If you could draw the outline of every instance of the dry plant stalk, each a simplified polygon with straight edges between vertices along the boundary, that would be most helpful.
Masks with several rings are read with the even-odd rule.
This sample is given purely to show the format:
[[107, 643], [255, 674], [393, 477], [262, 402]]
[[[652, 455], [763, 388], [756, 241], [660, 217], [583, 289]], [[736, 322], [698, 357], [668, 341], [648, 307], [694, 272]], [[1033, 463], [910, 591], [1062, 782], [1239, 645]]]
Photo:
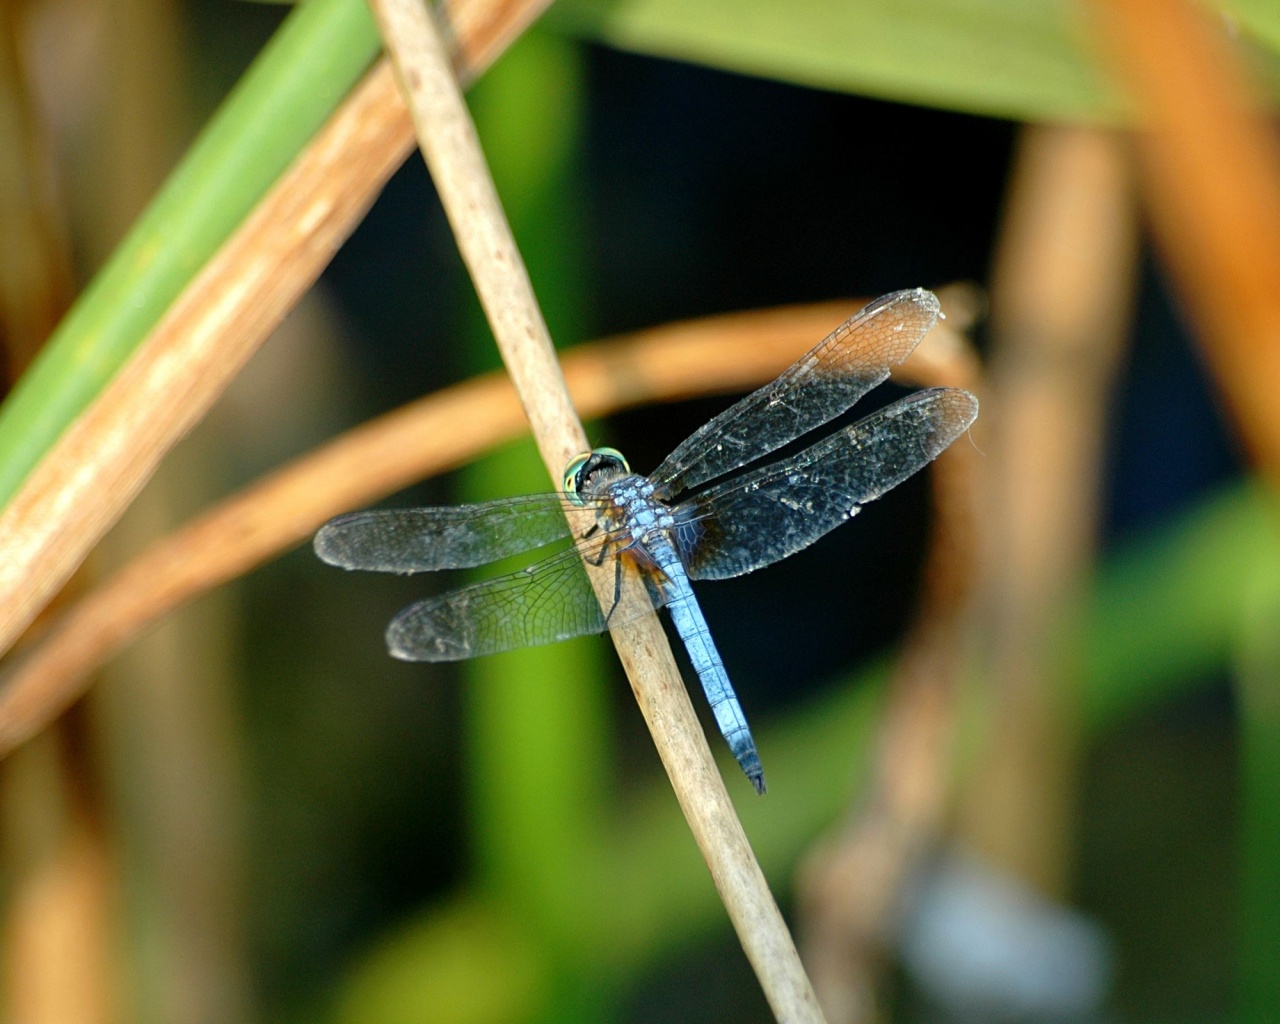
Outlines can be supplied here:
[[[92, 672], [168, 612], [301, 542], [332, 516], [378, 500], [425, 477], [459, 466], [528, 429], [507, 376], [495, 372], [449, 388], [362, 425], [223, 501], [181, 529], [151, 544], [111, 577], [49, 623], [12, 659], [0, 681], [0, 758], [42, 729], [85, 691]], [[565, 356], [564, 369], [575, 404], [586, 416], [601, 416], [631, 406], [721, 392], [748, 390], [770, 379], [861, 304], [844, 301], [712, 317], [667, 326], [577, 348]], [[896, 378], [931, 385], [943, 379], [929, 355], [942, 347], [931, 343], [895, 371]]]
[[[372, 420], [232, 495], [175, 532], [152, 543], [107, 580], [47, 624], [13, 658], [0, 680], [0, 759], [37, 733], [84, 693], [95, 670], [163, 616], [208, 591], [235, 578], [309, 537], [324, 522], [341, 512], [373, 503], [412, 483], [463, 464], [527, 431], [527, 423], [507, 376], [494, 372], [444, 390]], [[702, 318], [578, 347], [564, 356], [564, 370], [575, 405], [585, 416], [596, 417], [634, 406], [722, 392], [749, 390], [771, 379], [862, 303], [835, 302]], [[895, 379], [920, 386], [939, 386], [954, 379], [947, 354], [963, 342], [958, 338], [942, 342], [956, 325], [951, 321], [937, 326], [926, 344], [894, 371]]]
[[1198, 338], [1245, 443], [1273, 485], [1280, 484], [1280, 405], [1275, 396], [1280, 370], [1280, 146], [1257, 93], [1218, 23], [1188, 0], [1094, 0], [1092, 10], [1119, 76], [1130, 88], [1142, 121], [1136, 138], [1143, 196], [1161, 251], [1199, 329]]
[[69, 751], [66, 731], [51, 731], [7, 763], [0, 779], [0, 814], [7, 839], [5, 853], [6, 901], [0, 970], [4, 985], [5, 1019], [32, 1024], [73, 1021], [83, 1024], [106, 1024], [118, 995], [114, 956], [119, 938], [112, 897], [117, 879], [106, 838], [82, 788], [69, 783], [76, 758]]
[[[588, 447], [520, 257], [491, 180], [468, 113], [430, 13], [420, 0], [374, 0], [372, 6], [406, 96], [425, 158], [543, 458], [554, 480], [568, 460]], [[728, 797], [656, 616], [650, 613], [611, 634], [680, 804], [774, 1015], [788, 1022], [821, 1021], [823, 1017], [792, 941]], [[608, 574], [592, 574], [600, 595], [610, 594]]]
[[1051, 643], [1066, 607], [1093, 561], [1105, 425], [1113, 382], [1131, 319], [1138, 240], [1130, 162], [1125, 141], [1114, 132], [1088, 128], [1032, 127], [1021, 137], [993, 273], [990, 382], [995, 414], [990, 420], [990, 506], [987, 510], [985, 632], [990, 638], [986, 676], [994, 682], [993, 720], [962, 805], [960, 831], [971, 848], [1051, 897], [1062, 894], [1069, 878], [1075, 726], [1074, 713], [1051, 675], [1057, 659]]
[[[194, 424], [313, 280], [305, 260], [296, 259], [306, 244], [316, 245], [322, 266], [345, 237], [346, 214], [353, 205], [361, 215], [368, 204], [363, 192], [351, 189], [352, 175], [326, 174], [350, 163], [350, 153], [373, 153], [395, 124], [378, 104], [359, 104], [349, 109], [338, 130], [324, 135], [325, 157], [308, 164], [307, 173], [323, 175], [327, 186], [321, 193], [313, 182], [277, 190], [205, 269], [99, 397], [61, 437], [50, 454], [33, 472], [0, 518], [0, 535], [7, 537], [7, 560], [0, 567], [0, 649], [6, 648], [62, 584], [141, 487], [169, 446]], [[318, 228], [310, 238], [299, 237], [299, 223]], [[386, 163], [376, 171], [386, 179], [396, 164]]]
[[[981, 449], [962, 440], [931, 464], [933, 520], [922, 599], [890, 683], [887, 705], [880, 721], [870, 783], [844, 825], [809, 854], [799, 873], [804, 960], [809, 966], [823, 1008], [831, 1024], [849, 1024], [877, 1019], [876, 992], [905, 885], [934, 840], [946, 807], [956, 688], [964, 658], [980, 551], [979, 510], [983, 478]], [[975, 354], [959, 333], [948, 337], [935, 329], [917, 351], [936, 363], [926, 385], [959, 387], [982, 394], [980, 367]]]
[[[0, 565], [0, 653], [5, 652], [58, 590], [145, 483], [164, 454], [201, 416], [317, 276], [363, 215], [384, 183], [412, 149], [412, 130], [386, 61], [373, 69], [238, 230], [182, 294], [118, 374], [41, 461], [0, 516], [6, 557]], [[458, 27], [454, 40], [468, 69], [483, 66], [545, 7], [547, 0], [456, 0]]]
[[1054, 893], [1064, 870], [1060, 789], [1067, 775], [1061, 709], [1048, 692], [1045, 641], [1077, 576], [1088, 562], [1096, 512], [1098, 459], [1107, 397], [1132, 298], [1137, 236], [1121, 139], [1093, 129], [1029, 128], [1024, 133], [997, 257], [991, 303], [996, 350], [984, 398], [983, 451], [955, 447], [936, 462], [935, 535], [926, 574], [926, 595], [894, 676], [875, 756], [872, 783], [842, 836], [817, 852], [805, 869], [806, 955], [832, 1023], [876, 1020], [876, 992], [905, 884], [934, 840], [947, 806], [956, 688], [981, 565], [998, 691], [995, 716], [975, 780], [962, 798], [960, 829], [966, 841], [1004, 867]]

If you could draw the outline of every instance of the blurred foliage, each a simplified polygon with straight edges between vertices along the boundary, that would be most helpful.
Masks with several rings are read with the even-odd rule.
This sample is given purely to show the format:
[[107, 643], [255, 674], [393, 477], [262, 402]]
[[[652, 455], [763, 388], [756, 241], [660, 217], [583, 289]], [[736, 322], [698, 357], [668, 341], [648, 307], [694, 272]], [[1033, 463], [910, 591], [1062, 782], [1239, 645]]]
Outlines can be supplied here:
[[1120, 115], [1121, 103], [1090, 60], [1072, 5], [1061, 0], [929, 0], [908, 4], [887, 0], [836, 4], [820, 0], [781, 4], [767, 0], [719, 0], [691, 5], [674, 0], [636, 0], [620, 4], [605, 0], [563, 0], [554, 7], [553, 21], [616, 46], [819, 87], [1018, 119], [1111, 120]]
[[[614, 45], [804, 84], [982, 114], [1031, 120], [1112, 121], [1123, 106], [1099, 74], [1072, 7], [1063, 0], [930, 0], [905, 6], [888, 0], [852, 4], [709, 1], [691, 5], [672, 0], [560, 0], [549, 21]], [[361, 0], [306, 0], [243, 78], [149, 208], [46, 345], [37, 362], [0, 409], [0, 501], [6, 501], [54, 439], [113, 374], [180, 291], [327, 117], [377, 52], [376, 31]], [[1274, 68], [1280, 37], [1275, 5], [1263, 0], [1234, 0], [1230, 15], [1272, 49], [1267, 68]]]
[[[1103, 563], [1065, 648], [1087, 654], [1080, 674], [1063, 677], [1078, 691], [1088, 734], [1093, 740], [1181, 696], [1249, 650], [1260, 598], [1280, 593], [1280, 538], [1275, 501], [1261, 486], [1227, 490], [1179, 520], [1125, 547]], [[565, 842], [563, 853], [575, 870], [528, 874], [526, 882], [545, 891], [524, 894], [521, 901], [576, 908], [561, 954], [606, 973], [612, 987], [625, 992], [664, 949], [688, 943], [721, 925], [722, 913], [678, 814], [668, 803], [665, 782], [657, 782], [628, 809], [596, 819], [592, 833]], [[847, 779], [833, 786], [832, 765], [864, 763], [888, 669], [878, 664], [780, 721], [757, 723], [756, 730], [769, 758], [771, 793], [769, 801], [743, 801], [739, 810], [766, 874], [783, 878], [815, 834], [838, 815], [863, 779]], [[429, 979], [407, 953], [422, 944], [424, 933], [453, 930], [458, 911], [429, 912], [382, 942], [353, 973], [339, 998], [347, 1019], [377, 1019], [376, 1006], [397, 1000], [370, 980], [376, 977], [407, 1006], [426, 1007]], [[475, 974], [475, 999], [465, 1012], [442, 1002], [416, 1019], [429, 1022], [462, 1019], [494, 998], [487, 988], [504, 977]], [[1259, 793], [1273, 794], [1274, 738], [1256, 755], [1265, 759]], [[1253, 928], [1275, 929], [1274, 905], [1259, 903], [1249, 907]], [[1256, 836], [1257, 855], [1270, 855], [1276, 839], [1270, 831]], [[474, 915], [483, 913], [484, 897], [477, 892], [466, 900]], [[540, 1014], [485, 1017], [491, 1022], [540, 1018]], [[1266, 701], [1275, 701], [1273, 674], [1263, 682]], [[464, 943], [473, 926], [467, 916], [457, 928]], [[547, 820], [546, 843], [556, 842], [554, 816]], [[1265, 633], [1264, 648], [1274, 649], [1274, 628]], [[1258, 984], [1270, 988], [1272, 973], [1261, 972]], [[554, 1006], [548, 1019], [562, 1019], [563, 1006]], [[721, 757], [722, 770], [732, 776], [731, 760]], [[535, 990], [549, 994], [553, 987], [545, 980]], [[522, 973], [510, 983], [529, 986]], [[1260, 821], [1273, 819], [1273, 804]]]
[[[548, 17], [555, 24], [625, 49], [824, 88], [987, 115], [1034, 121], [1113, 122], [1124, 114], [1125, 103], [1097, 67], [1081, 8], [1065, 0], [866, 0], [856, 3], [832, 3], [827, 0], [707, 0], [694, 4], [673, 0], [559, 0]], [[1270, 48], [1272, 60], [1280, 53], [1280, 21], [1277, 5], [1266, 0], [1242, 0], [1222, 5], [1245, 31]]]
[[231, 93], [108, 262], [94, 277], [0, 409], [0, 503], [7, 502], [29, 471], [68, 424], [118, 370], [187, 283], [191, 281], [323, 123], [378, 52], [378, 37], [366, 7], [354, 0], [309, 0], [291, 15]]
[[[1233, 655], [1241, 702], [1240, 768], [1242, 795], [1240, 841], [1241, 849], [1240, 1020], [1254, 1024], [1272, 1020], [1280, 1003], [1280, 972], [1275, 970], [1275, 956], [1280, 947], [1280, 880], [1277, 873], [1280, 857], [1280, 691], [1280, 629], [1280, 574], [1254, 569], [1237, 577], [1242, 608]], [[1276, 530], [1275, 518], [1270, 516], [1265, 528]]]
[[1268, 0], [1224, 0], [1221, 6], [1223, 11], [1264, 44], [1273, 52], [1280, 52], [1280, 7]]

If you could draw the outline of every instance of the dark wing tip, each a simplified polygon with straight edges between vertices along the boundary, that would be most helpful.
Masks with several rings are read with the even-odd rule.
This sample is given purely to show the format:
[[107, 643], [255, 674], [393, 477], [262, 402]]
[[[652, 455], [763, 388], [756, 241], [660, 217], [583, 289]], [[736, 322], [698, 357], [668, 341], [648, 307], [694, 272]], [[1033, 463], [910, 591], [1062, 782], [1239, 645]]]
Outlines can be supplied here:
[[959, 432], [963, 432], [971, 426], [979, 414], [980, 404], [976, 396], [964, 389], [953, 388], [948, 390], [951, 396], [949, 400], [957, 416], [957, 422], [960, 426]]
[[941, 304], [935, 293], [923, 287], [916, 287], [897, 291], [881, 296], [868, 305], [867, 310], [873, 312], [878, 309], [904, 302], [908, 302], [935, 316], [941, 314]]
[[344, 560], [346, 553], [346, 546], [342, 541], [341, 519], [335, 519], [327, 523], [318, 530], [313, 537], [312, 544], [314, 552], [319, 559], [328, 564], [345, 568], [351, 568]]
[[945, 393], [948, 397], [948, 404], [961, 416], [965, 418], [967, 425], [972, 423], [977, 416], [979, 409], [979, 400], [975, 395], [965, 389], [949, 387], [932, 389], [933, 391]]
[[973, 424], [979, 412], [979, 402], [976, 396], [964, 389], [948, 387], [938, 387], [918, 391], [896, 403], [904, 412], [921, 404], [928, 405], [932, 411], [930, 417], [934, 431], [934, 438], [940, 445], [935, 455], [945, 448]]
[[361, 554], [361, 541], [367, 539], [370, 524], [377, 521], [378, 512], [363, 511], [343, 514], [328, 521], [314, 535], [312, 545], [317, 557], [328, 564], [347, 569], [367, 569], [368, 557]]
[[420, 651], [421, 645], [411, 639], [410, 623], [417, 620], [415, 613], [421, 608], [419, 603], [405, 608], [390, 621], [385, 631], [385, 641], [389, 654], [396, 659], [404, 661], [418, 661], [425, 660]]
[[940, 300], [933, 292], [922, 287], [915, 287], [886, 294], [874, 300], [856, 315], [860, 318], [869, 318], [880, 315], [885, 310], [904, 305], [908, 305], [914, 308], [928, 325], [925, 332], [930, 329], [942, 315]]
[[437, 617], [441, 605], [436, 599], [427, 599], [406, 607], [391, 620], [384, 634], [389, 655], [399, 660], [413, 662], [447, 662], [464, 660], [474, 655], [464, 639], [449, 636]]
[[[941, 315], [940, 302], [935, 294], [925, 288], [914, 288], [886, 294], [870, 302], [824, 340], [815, 351], [829, 348], [840, 374], [853, 370], [863, 374], [867, 369], [886, 370], [903, 362], [936, 324]], [[870, 387], [884, 378], [880, 376]]]

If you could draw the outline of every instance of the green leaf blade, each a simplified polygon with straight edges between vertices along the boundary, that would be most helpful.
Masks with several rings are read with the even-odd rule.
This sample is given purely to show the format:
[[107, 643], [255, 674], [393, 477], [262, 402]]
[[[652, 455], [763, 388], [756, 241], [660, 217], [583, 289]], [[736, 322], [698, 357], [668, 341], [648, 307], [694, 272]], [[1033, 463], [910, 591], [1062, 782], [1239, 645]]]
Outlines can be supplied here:
[[227, 239], [324, 122], [374, 58], [380, 46], [373, 22], [361, 0], [310, 0], [292, 13], [235, 89], [119, 247], [71, 309], [0, 410], [0, 502], [7, 502], [41, 457], [119, 369], [190, 280]]

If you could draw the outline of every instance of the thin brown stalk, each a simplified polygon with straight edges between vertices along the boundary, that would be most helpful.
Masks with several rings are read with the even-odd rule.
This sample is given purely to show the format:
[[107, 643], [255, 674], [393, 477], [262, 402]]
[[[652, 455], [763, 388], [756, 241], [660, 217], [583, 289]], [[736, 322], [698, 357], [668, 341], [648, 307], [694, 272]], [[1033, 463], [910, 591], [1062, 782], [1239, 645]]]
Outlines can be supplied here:
[[1136, 271], [1137, 227], [1128, 150], [1123, 139], [1112, 132], [1084, 128], [1027, 128], [1019, 146], [993, 277], [990, 446], [991, 500], [987, 518], [986, 596], [988, 676], [994, 685], [990, 731], [962, 801], [960, 829], [967, 844], [997, 865], [1050, 895], [1062, 895], [1070, 875], [1075, 719], [1064, 688], [1052, 685], [1052, 638], [1073, 593], [1093, 560], [1105, 423], [1111, 391], [1130, 320]]
[[1280, 483], [1280, 410], [1275, 384], [1280, 378], [1280, 149], [1257, 83], [1249, 81], [1246, 62], [1227, 36], [1221, 19], [1188, 0], [1095, 0], [1090, 6], [1117, 75], [1130, 89], [1140, 118], [1136, 135], [1142, 195], [1159, 248], [1185, 301], [1209, 366], [1229, 406], [1245, 444], [1273, 484]]
[[905, 887], [937, 837], [950, 793], [956, 691], [978, 584], [990, 595], [992, 675], [999, 680], [996, 720], [977, 779], [964, 795], [962, 827], [966, 840], [1004, 866], [1053, 890], [1063, 873], [1063, 717], [1046, 686], [1045, 641], [1072, 583], [1087, 562], [1096, 509], [1098, 451], [1107, 395], [1131, 301], [1136, 237], [1124, 153], [1115, 135], [1088, 129], [1032, 128], [1023, 136], [998, 256], [992, 295], [992, 332], [998, 350], [983, 393], [982, 453], [960, 443], [938, 460], [934, 480], [935, 527], [922, 606], [898, 664], [875, 752], [872, 781], [846, 826], [813, 854], [803, 875], [807, 957], [830, 1019], [850, 1024], [878, 1019], [877, 995]]
[[[857, 1024], [877, 1019], [876, 1003], [892, 929], [907, 883], [936, 835], [948, 795], [948, 768], [955, 717], [955, 692], [963, 661], [980, 549], [979, 516], [983, 457], [980, 448], [963, 440], [939, 457], [931, 467], [933, 522], [922, 599], [891, 681], [887, 704], [879, 726], [870, 784], [846, 822], [808, 855], [799, 875], [804, 954], [825, 1012], [832, 1023]], [[979, 365], [972, 348], [935, 330], [916, 351], [931, 362], [927, 385], [960, 387], [982, 394]]]
[[49, 732], [6, 764], [0, 779], [0, 823], [3, 827], [7, 895], [0, 952], [0, 975], [3, 979], [5, 1019], [30, 1024], [61, 1024], [68, 1021], [101, 1024], [114, 1019], [113, 1009], [119, 1003], [119, 980], [111, 953], [117, 949], [119, 924], [113, 903], [119, 880], [102, 831], [75, 776], [75, 757], [69, 754], [66, 730]]
[[[529, 281], [493, 186], [470, 119], [429, 10], [418, 0], [375, 0], [371, 3], [407, 98], [424, 155], [543, 458], [553, 480], [571, 457], [587, 448], [586, 437], [574, 409]], [[650, 614], [611, 634], [680, 803], [735, 928], [777, 1018], [788, 1021], [821, 1021], [821, 1013], [792, 941], [728, 797], [656, 616]], [[597, 580], [597, 591], [606, 597], [612, 585], [604, 578]]]
[[[152, 544], [111, 578], [39, 631], [39, 637], [11, 662], [0, 686], [0, 757], [36, 733], [83, 693], [90, 673], [163, 615], [300, 542], [331, 516], [377, 500], [417, 480], [462, 464], [528, 428], [507, 377], [494, 373], [442, 391], [363, 425], [224, 501], [182, 529]], [[798, 309], [720, 317], [643, 332], [617, 341], [583, 346], [566, 357], [565, 367], [576, 402], [588, 415], [603, 415], [623, 407], [713, 391], [746, 388], [769, 378], [814, 338], [850, 313], [853, 304], [836, 302]]]
[[[134, 497], [169, 448], [201, 418], [228, 383], [310, 285], [363, 216], [378, 191], [412, 148], [412, 131], [387, 64], [382, 61], [364, 80], [233, 236], [187, 288], [114, 379], [57, 442], [0, 515], [0, 536], [5, 537], [5, 559], [0, 565], [0, 653], [8, 649]], [[480, 68], [546, 5], [546, 0], [456, 0], [458, 22], [454, 40], [466, 68]]]
[[[509, 378], [496, 372], [441, 391], [362, 425], [223, 501], [182, 528], [153, 543], [110, 578], [42, 629], [0, 676], [0, 758], [41, 730], [84, 692], [94, 671], [167, 613], [294, 546], [332, 516], [371, 503], [424, 478], [456, 467], [528, 430]], [[577, 409], [593, 418], [648, 403], [751, 388], [770, 379], [861, 304], [833, 302], [703, 318], [578, 347], [564, 356], [564, 371]], [[894, 373], [899, 380], [932, 386], [943, 381], [948, 325]]]
[[0, 125], [4, 125], [4, 145], [0, 146], [0, 326], [0, 396], [6, 392], [37, 351], [66, 307], [71, 291], [70, 262], [61, 213], [54, 194], [50, 141], [35, 117], [19, 47], [27, 9], [18, 5], [0, 4]]

